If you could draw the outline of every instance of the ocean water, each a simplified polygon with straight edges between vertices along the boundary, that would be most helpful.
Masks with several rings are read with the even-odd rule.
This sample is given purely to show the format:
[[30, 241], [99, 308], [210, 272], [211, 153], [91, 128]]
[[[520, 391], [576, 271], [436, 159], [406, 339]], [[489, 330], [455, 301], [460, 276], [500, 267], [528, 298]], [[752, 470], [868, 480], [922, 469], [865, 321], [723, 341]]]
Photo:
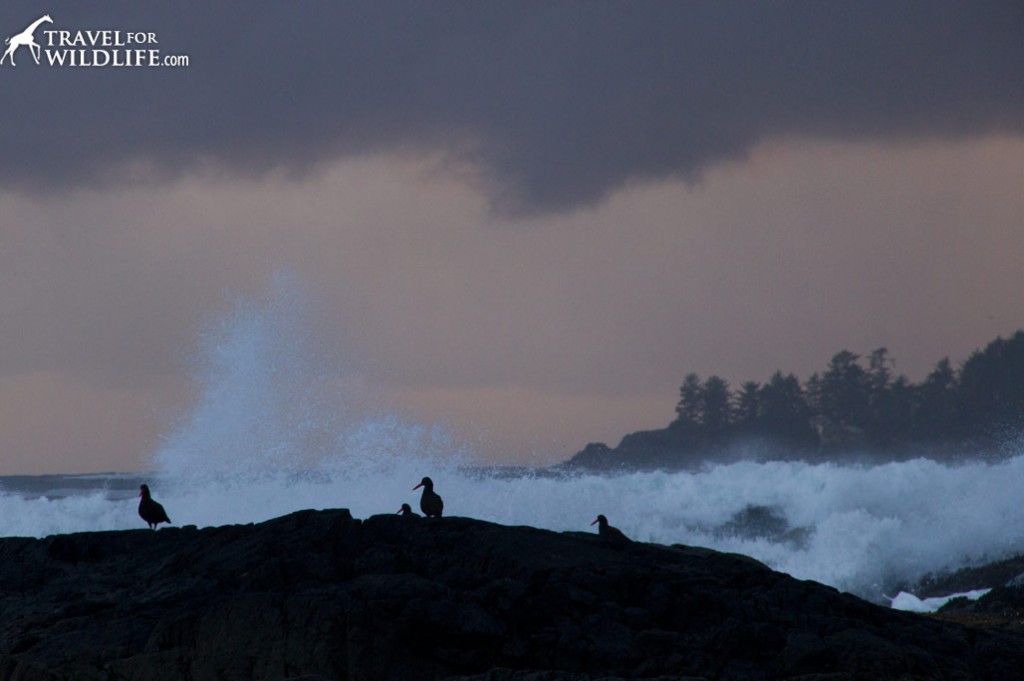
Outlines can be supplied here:
[[557, 474], [544, 470], [486, 468], [476, 465], [476, 452], [453, 440], [443, 427], [410, 422], [385, 411], [360, 414], [340, 403], [303, 318], [309, 311], [286, 276], [259, 299], [238, 301], [229, 314], [203, 330], [193, 371], [203, 390], [192, 411], [171, 427], [152, 456], [151, 472], [78, 476], [12, 476], [0, 478], [0, 535], [39, 537], [66, 532], [145, 528], [136, 512], [138, 484], [146, 481], [175, 524], [205, 526], [258, 522], [301, 509], [349, 508], [356, 517], [395, 512], [404, 501], [417, 507], [416, 484], [428, 474], [445, 501], [445, 513], [513, 525], [528, 525], [560, 531], [594, 531], [590, 524], [600, 512], [634, 540], [703, 546], [749, 555], [798, 578], [816, 580], [879, 602], [927, 573], [986, 563], [1024, 552], [1024, 445], [1000, 459], [950, 464], [921, 459], [878, 465], [784, 462], [738, 462], [708, 465], [695, 472], [640, 472], [609, 474]]
[[796, 463], [736, 463], [709, 467], [699, 472], [643, 472], [612, 475], [552, 475], [542, 471], [509, 471], [471, 467], [445, 459], [443, 448], [431, 453], [431, 431], [392, 420], [367, 426], [396, 447], [377, 449], [378, 458], [355, 464], [345, 455], [308, 468], [223, 471], [210, 475], [161, 471], [150, 474], [0, 478], [0, 512], [4, 518], [3, 536], [43, 536], [56, 533], [145, 527], [136, 514], [138, 483], [146, 480], [176, 525], [208, 526], [263, 521], [298, 509], [348, 507], [356, 517], [395, 512], [404, 501], [416, 506], [419, 493], [412, 490], [423, 475], [430, 475], [445, 501], [445, 514], [557, 530], [594, 531], [589, 525], [600, 512], [633, 539], [668, 544], [696, 545], [749, 555], [796, 577], [822, 582], [876, 601], [895, 595], [899, 587], [931, 572], [981, 564], [1024, 552], [1024, 510], [1019, 497], [1024, 485], [1024, 455], [995, 463], [973, 463], [951, 466], [923, 459], [868, 467]]

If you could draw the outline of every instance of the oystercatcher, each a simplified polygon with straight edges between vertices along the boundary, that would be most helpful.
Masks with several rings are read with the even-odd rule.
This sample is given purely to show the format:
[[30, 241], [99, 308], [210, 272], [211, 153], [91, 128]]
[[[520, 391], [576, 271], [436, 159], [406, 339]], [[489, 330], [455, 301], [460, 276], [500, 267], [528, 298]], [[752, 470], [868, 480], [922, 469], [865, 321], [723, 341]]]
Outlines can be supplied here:
[[169, 523], [171, 522], [167, 515], [165, 510], [162, 505], [152, 499], [148, 485], [142, 484], [140, 487], [140, 494], [141, 500], [138, 509], [139, 516], [148, 523], [150, 529], [156, 529], [157, 525], [162, 522]]
[[598, 515], [596, 519], [590, 525], [599, 524], [599, 534], [601, 538], [616, 541], [631, 541], [621, 530], [609, 525], [607, 518], [603, 515]]
[[441, 517], [443, 509], [443, 502], [441, 497], [433, 491], [433, 481], [428, 477], [424, 477], [420, 483], [412, 489], [415, 490], [424, 487], [420, 502], [420, 507], [425, 516], [430, 517]]

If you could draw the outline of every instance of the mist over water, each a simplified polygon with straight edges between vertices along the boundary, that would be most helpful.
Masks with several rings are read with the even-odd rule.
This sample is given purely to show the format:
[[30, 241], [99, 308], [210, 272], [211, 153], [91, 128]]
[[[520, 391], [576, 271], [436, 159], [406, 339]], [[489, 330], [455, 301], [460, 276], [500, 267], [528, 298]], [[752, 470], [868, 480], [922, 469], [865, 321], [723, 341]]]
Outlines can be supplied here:
[[314, 306], [299, 280], [287, 273], [279, 273], [259, 300], [238, 300], [227, 317], [204, 334], [199, 364], [202, 395], [188, 419], [169, 435], [154, 456], [156, 477], [166, 491], [169, 506], [176, 501], [188, 512], [178, 524], [209, 525], [260, 521], [305, 508], [349, 507], [357, 517], [396, 511], [402, 502], [413, 500], [411, 488], [430, 472], [456, 471], [470, 459], [440, 426], [418, 424], [362, 404], [342, 360], [319, 353], [313, 328]]
[[227, 316], [203, 334], [197, 367], [203, 390], [190, 414], [171, 430], [154, 456], [154, 472], [146, 476], [96, 476], [95, 485], [59, 492], [60, 478], [33, 482], [37, 491], [6, 478], [0, 491], [3, 534], [36, 536], [75, 531], [141, 528], [136, 512], [138, 481], [146, 480], [177, 526], [259, 522], [297, 510], [346, 507], [358, 518], [396, 511], [404, 501], [417, 508], [419, 495], [411, 489], [428, 474], [445, 501], [445, 513], [508, 524], [590, 532], [589, 523], [600, 513], [635, 540], [696, 545], [747, 554], [796, 577], [820, 581], [874, 600], [930, 572], [988, 562], [1024, 551], [1024, 449], [1004, 460], [950, 465], [923, 459], [872, 466], [778, 462], [712, 464], [697, 472], [640, 472], [609, 475], [557, 475], [543, 471], [515, 473], [475, 466], [474, 452], [454, 441], [444, 428], [361, 407], [337, 372], [337, 360], [318, 354], [303, 288], [288, 276], [278, 276], [260, 299], [238, 301]]

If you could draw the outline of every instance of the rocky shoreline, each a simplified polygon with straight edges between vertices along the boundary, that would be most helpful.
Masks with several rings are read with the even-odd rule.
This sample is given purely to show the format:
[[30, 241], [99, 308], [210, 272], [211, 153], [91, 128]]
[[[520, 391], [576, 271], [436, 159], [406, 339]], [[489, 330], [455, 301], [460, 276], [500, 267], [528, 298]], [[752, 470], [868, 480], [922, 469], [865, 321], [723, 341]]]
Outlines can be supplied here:
[[[746, 557], [692, 547], [608, 542], [595, 535], [503, 526], [464, 518], [429, 519], [375, 516], [360, 522], [344, 510], [301, 511], [256, 525], [104, 532], [0, 540], [0, 679], [23, 681], [301, 680], [305, 681], [454, 679], [480, 681], [655, 679], [850, 681], [859, 679], [1024, 680], [1024, 636], [1011, 625], [961, 617], [915, 615], [886, 609], [820, 584], [793, 579]], [[1021, 587], [1002, 587], [1001, 604], [1021, 599]], [[972, 608], [998, 607], [981, 599]]]

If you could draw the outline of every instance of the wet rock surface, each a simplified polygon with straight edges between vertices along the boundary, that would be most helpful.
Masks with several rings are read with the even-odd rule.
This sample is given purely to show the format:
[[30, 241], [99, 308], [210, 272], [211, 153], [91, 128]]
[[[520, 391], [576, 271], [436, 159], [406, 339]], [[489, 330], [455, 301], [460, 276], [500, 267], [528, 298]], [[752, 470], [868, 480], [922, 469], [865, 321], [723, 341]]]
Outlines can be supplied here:
[[984, 629], [882, 608], [817, 583], [794, 580], [749, 558], [690, 547], [607, 542], [594, 535], [502, 526], [463, 518], [423, 519], [381, 515], [357, 522], [344, 510], [301, 512], [256, 525], [89, 533], [0, 541], [0, 678], [23, 681], [218, 680], [290, 679], [300, 681], [460, 679], [467, 681], [593, 681], [600, 679], [817, 680], [892, 679], [1024, 679], [1024, 638], [1009, 631]]

